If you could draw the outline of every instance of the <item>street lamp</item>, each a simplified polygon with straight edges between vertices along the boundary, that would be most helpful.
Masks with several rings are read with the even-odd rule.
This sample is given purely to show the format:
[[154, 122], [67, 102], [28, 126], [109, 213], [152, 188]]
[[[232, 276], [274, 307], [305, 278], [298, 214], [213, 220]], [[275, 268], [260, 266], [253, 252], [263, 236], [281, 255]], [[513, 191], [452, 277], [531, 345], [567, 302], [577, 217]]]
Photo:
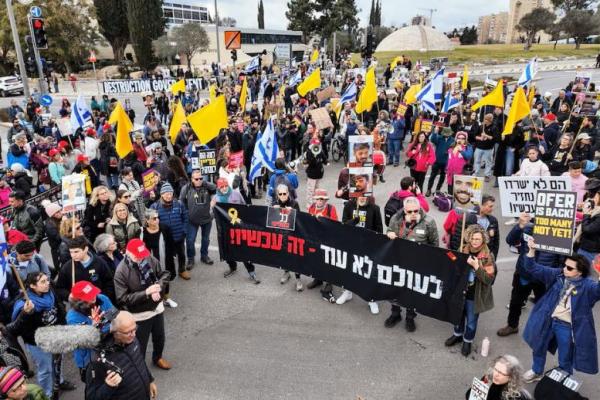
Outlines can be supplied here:
[[[30, 95], [28, 81], [25, 65], [21, 48], [19, 36], [13, 9], [12, 6], [12, 0], [6, 0], [6, 6], [14, 42], [15, 50], [17, 57], [19, 68], [20, 74], [22, 79], [24, 91], [24, 95], [27, 99]], [[32, 3], [32, 0], [18, 0], [20, 4], [24, 5], [28, 5]]]

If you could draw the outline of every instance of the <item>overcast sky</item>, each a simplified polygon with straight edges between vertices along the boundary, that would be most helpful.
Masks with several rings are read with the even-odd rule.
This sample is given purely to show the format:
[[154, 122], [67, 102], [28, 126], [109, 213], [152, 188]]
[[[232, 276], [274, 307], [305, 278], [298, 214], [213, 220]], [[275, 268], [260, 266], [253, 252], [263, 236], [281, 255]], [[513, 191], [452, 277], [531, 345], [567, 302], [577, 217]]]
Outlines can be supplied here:
[[[387, 26], [399, 26], [403, 23], [409, 23], [411, 18], [418, 14], [429, 16], [429, 11], [418, 7], [438, 9], [433, 14], [433, 25], [443, 31], [463, 25], [477, 25], [479, 16], [508, 10], [510, 0], [423, 0], [419, 1], [399, 0], [381, 0], [382, 6], [382, 23]], [[239, 27], [250, 28], [257, 28], [257, 8], [258, 0], [218, 0], [219, 15], [235, 18]], [[288, 22], [285, 16], [287, 8], [287, 0], [263, 0], [265, 11], [265, 29], [286, 29]], [[370, 12], [371, 0], [355, 0], [359, 9], [360, 25], [365, 27]], [[208, 0], [206, 4], [213, 15], [214, 1]]]

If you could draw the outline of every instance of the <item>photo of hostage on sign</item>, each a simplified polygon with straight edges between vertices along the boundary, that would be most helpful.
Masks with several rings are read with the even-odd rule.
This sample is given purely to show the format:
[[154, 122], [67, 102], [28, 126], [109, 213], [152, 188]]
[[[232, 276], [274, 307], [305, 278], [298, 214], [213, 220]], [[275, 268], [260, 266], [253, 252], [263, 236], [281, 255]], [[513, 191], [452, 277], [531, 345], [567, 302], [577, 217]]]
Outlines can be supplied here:
[[369, 197], [373, 195], [373, 181], [372, 177], [373, 167], [365, 167], [363, 168], [349, 168], [349, 196], [352, 197]]
[[482, 196], [484, 179], [483, 177], [460, 175], [456, 175], [454, 178], [453, 193], [453, 207], [456, 209], [470, 211], [476, 206], [480, 205]]
[[368, 167], [373, 165], [373, 136], [369, 135], [353, 135], [348, 138], [348, 146], [349, 162], [348, 164], [350, 168], [357, 167]]

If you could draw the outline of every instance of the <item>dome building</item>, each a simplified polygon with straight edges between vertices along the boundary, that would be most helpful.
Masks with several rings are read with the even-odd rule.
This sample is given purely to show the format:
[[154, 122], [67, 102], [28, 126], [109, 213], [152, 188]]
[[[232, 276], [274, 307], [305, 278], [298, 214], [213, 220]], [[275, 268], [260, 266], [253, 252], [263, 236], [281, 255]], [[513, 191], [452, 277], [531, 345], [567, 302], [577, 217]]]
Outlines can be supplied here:
[[376, 52], [383, 52], [420, 51], [423, 49], [426, 51], [433, 51], [437, 50], [441, 51], [454, 50], [454, 45], [448, 37], [442, 33], [428, 26], [420, 25], [412, 25], [398, 29], [383, 39], [376, 48]]

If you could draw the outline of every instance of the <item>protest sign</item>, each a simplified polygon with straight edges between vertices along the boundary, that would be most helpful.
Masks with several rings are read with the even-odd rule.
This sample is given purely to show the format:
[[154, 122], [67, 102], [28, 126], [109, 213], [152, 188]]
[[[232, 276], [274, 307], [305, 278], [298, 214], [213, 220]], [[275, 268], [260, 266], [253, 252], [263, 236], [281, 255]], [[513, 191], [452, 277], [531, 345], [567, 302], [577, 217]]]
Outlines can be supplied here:
[[352, 135], [348, 137], [348, 167], [368, 167], [373, 165], [373, 136], [369, 135]]
[[576, 202], [577, 192], [557, 192], [549, 190], [538, 190], [535, 203], [535, 224], [533, 230], [534, 239], [540, 250], [566, 255], [571, 255], [575, 224]]
[[81, 174], [72, 174], [62, 177], [62, 198], [63, 214], [71, 213], [85, 210], [87, 204], [86, 199], [85, 181], [86, 179], [85, 175]]
[[570, 176], [546, 176], [542, 177], [524, 176], [511, 176], [507, 177], [499, 177], [498, 179], [500, 194], [501, 209], [503, 217], [519, 217], [520, 213], [524, 212], [535, 215], [535, 203], [536, 195], [538, 190], [543, 190], [564, 191], [571, 190], [571, 180]]
[[230, 153], [228, 160], [228, 168], [231, 169], [239, 168], [243, 163], [244, 159], [244, 155], [243, 150], [234, 153]]
[[68, 136], [72, 135], [72, 128], [70, 118], [60, 118], [56, 120], [56, 125], [62, 137], [63, 136]]
[[430, 133], [432, 132], [433, 128], [433, 121], [428, 119], [423, 119], [421, 122], [421, 127], [420, 125], [421, 132]]
[[[171, 87], [178, 80], [171, 78], [164, 79], [139, 79], [117, 80], [110, 80], [102, 81], [103, 93], [109, 94], [128, 93], [155, 92], [166, 91], [170, 91]], [[202, 80], [198, 78], [185, 79], [186, 88], [188, 89], [194, 86], [197, 88], [202, 88]]]
[[400, 103], [398, 106], [397, 110], [397, 114], [404, 117], [406, 113], [408, 107], [406, 103]]
[[334, 87], [330, 86], [318, 92], [317, 93], [317, 100], [319, 104], [328, 99], [337, 95], [337, 93]]
[[194, 168], [194, 162], [191, 168], [195, 169], [200, 169], [202, 175], [212, 175], [217, 173], [216, 167], [217, 163], [216, 156], [216, 150], [210, 149], [208, 150], [198, 150], [198, 157], [192, 158], [193, 161], [194, 159], [197, 166]]
[[266, 227], [286, 230], [293, 231], [295, 230], [296, 210], [292, 208], [269, 207], [267, 213]]
[[248, 261], [267, 266], [282, 268], [342, 287], [369, 301], [396, 299], [404, 307], [415, 307], [418, 313], [443, 321], [458, 323], [462, 317], [464, 302], [464, 291], [468, 280], [469, 268], [466, 262], [466, 255], [402, 239], [390, 240], [385, 236], [368, 230], [347, 225], [324, 218], [316, 218], [304, 212], [296, 212], [295, 228], [292, 232], [265, 227], [268, 208], [264, 206], [251, 206], [217, 203], [214, 210], [218, 233], [220, 254], [223, 259], [235, 261]]
[[309, 111], [312, 121], [316, 124], [317, 129], [321, 130], [322, 129], [333, 128], [333, 124], [326, 108], [322, 107]]
[[473, 380], [470, 393], [469, 400], [486, 400], [488, 395], [489, 390], [489, 386], [483, 382], [479, 379], [475, 377]]
[[156, 181], [156, 172], [154, 169], [150, 169], [142, 173], [143, 188], [144, 194], [144, 195], [148, 195], [151, 191], [153, 191], [156, 186], [157, 182]]
[[453, 207], [457, 209], [468, 211], [472, 210], [476, 206], [480, 206], [483, 191], [484, 181], [484, 177], [479, 177], [467, 175], [455, 175], [453, 179]]
[[360, 197], [362, 196], [369, 197], [373, 195], [373, 166], [369, 167], [353, 167], [349, 168], [349, 197]]

